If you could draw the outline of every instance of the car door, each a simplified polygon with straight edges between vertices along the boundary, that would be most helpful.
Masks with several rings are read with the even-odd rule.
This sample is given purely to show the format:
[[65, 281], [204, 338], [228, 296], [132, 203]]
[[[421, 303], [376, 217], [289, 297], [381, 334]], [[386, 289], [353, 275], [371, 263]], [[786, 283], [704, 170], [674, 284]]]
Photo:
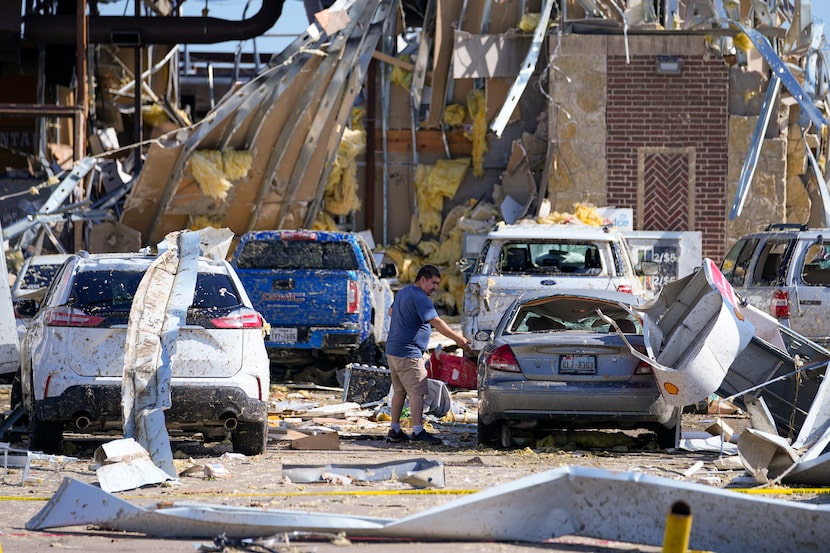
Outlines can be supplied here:
[[788, 290], [790, 302], [790, 325], [793, 330], [817, 341], [826, 343], [829, 333], [827, 322], [830, 318], [830, 244], [818, 239], [806, 240], [802, 239], [792, 258], [790, 265], [790, 274]]

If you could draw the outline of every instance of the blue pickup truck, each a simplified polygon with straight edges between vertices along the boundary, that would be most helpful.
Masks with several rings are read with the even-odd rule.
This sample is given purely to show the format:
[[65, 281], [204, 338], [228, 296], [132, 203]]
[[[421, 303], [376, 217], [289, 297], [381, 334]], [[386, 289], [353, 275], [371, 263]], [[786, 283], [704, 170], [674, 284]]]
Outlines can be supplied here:
[[386, 277], [381, 273], [365, 240], [355, 233], [308, 230], [251, 231], [242, 236], [230, 260], [255, 307], [270, 325], [270, 335], [266, 336], [266, 347], [273, 364], [285, 366], [305, 365], [321, 358], [344, 363], [378, 364], [388, 330], [388, 311], [394, 297]]

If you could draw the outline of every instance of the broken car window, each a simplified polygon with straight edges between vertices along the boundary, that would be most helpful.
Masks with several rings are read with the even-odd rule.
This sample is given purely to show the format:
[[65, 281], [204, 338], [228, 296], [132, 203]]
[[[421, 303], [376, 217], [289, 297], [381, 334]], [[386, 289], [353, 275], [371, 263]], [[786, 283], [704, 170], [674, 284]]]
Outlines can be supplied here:
[[765, 243], [756, 263], [750, 285], [775, 285], [782, 279], [785, 273], [785, 268], [783, 264], [786, 258], [785, 254], [792, 241], [788, 239], [784, 240], [769, 240]]
[[304, 240], [267, 241], [263, 240], [249, 241], [238, 256], [237, 263], [238, 268], [245, 269], [350, 270], [358, 270], [358, 264], [352, 247], [346, 242], [323, 242]]
[[734, 244], [723, 261], [721, 268], [722, 273], [733, 286], [743, 286], [746, 279], [746, 274], [754, 252], [758, 244], [758, 239], [754, 238], [749, 240], [740, 240]]
[[830, 286], [830, 244], [825, 244], [821, 242], [810, 245], [804, 257], [804, 263], [801, 274], [805, 284], [813, 286]]

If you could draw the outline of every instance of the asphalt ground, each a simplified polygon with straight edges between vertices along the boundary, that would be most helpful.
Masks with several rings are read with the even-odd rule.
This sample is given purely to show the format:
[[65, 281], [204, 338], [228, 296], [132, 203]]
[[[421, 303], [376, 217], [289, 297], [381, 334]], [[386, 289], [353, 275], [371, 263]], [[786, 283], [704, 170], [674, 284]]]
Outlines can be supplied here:
[[[718, 454], [659, 450], [648, 435], [636, 431], [563, 433], [525, 447], [507, 451], [476, 446], [474, 423], [431, 421], [431, 430], [443, 438], [443, 445], [422, 447], [411, 444], [387, 444], [384, 438], [389, 423], [356, 416], [350, 420], [322, 420], [339, 432], [339, 450], [299, 451], [273, 433], [265, 454], [249, 458], [232, 455], [230, 443], [205, 444], [187, 437], [171, 437], [177, 470], [192, 472], [175, 482], [116, 493], [119, 497], [139, 506], [180, 501], [399, 519], [529, 475], [564, 466], [579, 466], [636, 472], [719, 487], [755, 485], [741, 468], [717, 469]], [[96, 447], [118, 436], [67, 435], [65, 456], [32, 462], [29, 478], [23, 482], [20, 469], [4, 470], [0, 498], [0, 545], [5, 552], [32, 552], [55, 548], [92, 552], [105, 551], [144, 552], [156, 548], [166, 551], [193, 551], [213, 544], [211, 539], [162, 539], [89, 527], [73, 527], [40, 531], [26, 531], [25, 523], [44, 507], [65, 477], [96, 484], [93, 456]], [[661, 551], [662, 547], [565, 536], [543, 543], [462, 542], [458, 543], [350, 538], [348, 542], [328, 536], [295, 535], [275, 537], [268, 547], [274, 551], [342, 551], [344, 546], [359, 551], [509, 552], [564, 551], [570, 552]], [[419, 489], [400, 481], [294, 483], [283, 476], [283, 465], [366, 465], [422, 459], [443, 462], [446, 485], [443, 489]], [[271, 396], [295, 395], [335, 404], [339, 394], [329, 391], [292, 391], [274, 387]], [[716, 417], [707, 414], [685, 414], [683, 430], [701, 430]], [[747, 423], [744, 416], [721, 417], [738, 432]], [[227, 476], [206, 477], [204, 467], [218, 464], [227, 471]], [[0, 407], [7, 410], [9, 386], [0, 386]], [[26, 448], [25, 437], [10, 446]], [[666, 524], [663, 515], [655, 517], [655, 524]], [[215, 550], [244, 550], [228, 545]], [[798, 499], [816, 500], [815, 496], [803, 496]], [[516, 509], [529, 509], [533, 506], [517, 505]]]

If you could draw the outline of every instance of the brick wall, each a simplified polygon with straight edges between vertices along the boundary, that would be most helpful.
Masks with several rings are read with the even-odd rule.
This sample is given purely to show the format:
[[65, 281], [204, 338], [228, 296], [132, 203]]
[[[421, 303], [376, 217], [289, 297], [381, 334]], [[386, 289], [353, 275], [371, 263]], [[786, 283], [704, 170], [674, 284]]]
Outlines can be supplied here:
[[641, 177], [638, 157], [643, 150], [694, 148], [694, 162], [689, 219], [694, 228], [684, 229], [702, 231], [702, 254], [719, 262], [725, 252], [725, 230], [731, 198], [727, 198], [728, 108], [728, 68], [719, 56], [706, 53], [682, 55], [682, 73], [678, 75], [660, 75], [656, 73], [656, 55], [640, 53], [631, 56], [628, 64], [623, 51], [609, 49], [607, 62], [607, 204], [619, 207], [632, 207], [637, 213], [638, 181]]

